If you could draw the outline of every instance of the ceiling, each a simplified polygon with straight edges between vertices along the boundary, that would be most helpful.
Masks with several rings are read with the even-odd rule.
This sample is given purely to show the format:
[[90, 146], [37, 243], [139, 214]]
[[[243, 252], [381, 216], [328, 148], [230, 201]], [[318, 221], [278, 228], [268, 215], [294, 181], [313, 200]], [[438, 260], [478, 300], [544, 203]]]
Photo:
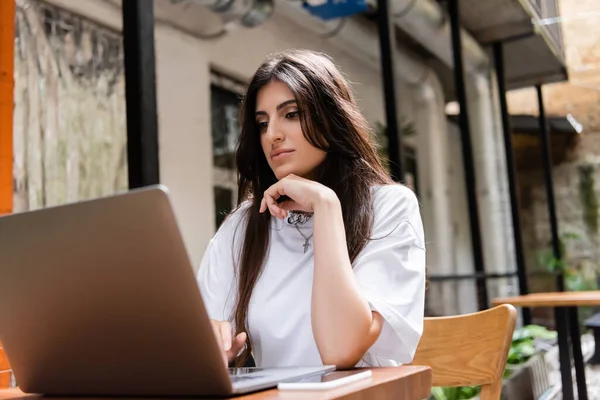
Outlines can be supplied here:
[[531, 17], [523, 7], [519, 0], [460, 0], [459, 3], [462, 23], [465, 27], [479, 42], [488, 43], [499, 40], [505, 40], [522, 35], [533, 33], [533, 25], [531, 21]]
[[[503, 43], [506, 84], [508, 90], [516, 89], [536, 85], [568, 80], [562, 37], [559, 24], [551, 24], [535, 27], [534, 22], [544, 17], [556, 16], [558, 10], [554, 0], [459, 0], [461, 24], [481, 45], [487, 52], [490, 60], [494, 60], [492, 46], [495, 42]], [[455, 99], [453, 71], [430, 54], [427, 61], [441, 77], [448, 102]], [[441, 6], [445, 9], [447, 0], [438, 0]], [[538, 1], [544, 8], [538, 7]]]

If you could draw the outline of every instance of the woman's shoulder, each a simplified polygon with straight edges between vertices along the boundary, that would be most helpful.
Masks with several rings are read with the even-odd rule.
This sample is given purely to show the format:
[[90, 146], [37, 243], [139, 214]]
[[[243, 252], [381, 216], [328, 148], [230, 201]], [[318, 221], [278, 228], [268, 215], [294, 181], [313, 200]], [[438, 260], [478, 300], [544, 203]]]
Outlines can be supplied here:
[[414, 191], [405, 185], [399, 184], [389, 184], [385, 185], [373, 186], [373, 205], [376, 212], [381, 208], [393, 208], [395, 209], [399, 207], [408, 211], [418, 211], [419, 205], [418, 199]]
[[245, 200], [232, 209], [227, 215], [223, 223], [233, 223], [230, 221], [234, 221], [238, 223], [246, 219], [252, 205], [252, 202], [249, 200]]
[[251, 206], [251, 202], [243, 202], [237, 206], [227, 214], [223, 221], [209, 242], [207, 249], [207, 254], [214, 254], [221, 260], [226, 260], [228, 256], [233, 256], [232, 260], [234, 265], [241, 250], [243, 243], [243, 239], [245, 236], [247, 214]]
[[410, 225], [419, 237], [423, 237], [423, 230], [420, 209], [420, 205], [417, 197], [413, 190], [404, 185], [398, 184], [390, 184], [373, 188], [374, 233], [388, 233], [395, 230], [403, 223]]
[[231, 238], [235, 235], [242, 231], [245, 226], [245, 221], [247, 220], [247, 216], [252, 204], [250, 201], [244, 201], [237, 206], [226, 215], [215, 236], [216, 237], [220, 237], [225, 236]]

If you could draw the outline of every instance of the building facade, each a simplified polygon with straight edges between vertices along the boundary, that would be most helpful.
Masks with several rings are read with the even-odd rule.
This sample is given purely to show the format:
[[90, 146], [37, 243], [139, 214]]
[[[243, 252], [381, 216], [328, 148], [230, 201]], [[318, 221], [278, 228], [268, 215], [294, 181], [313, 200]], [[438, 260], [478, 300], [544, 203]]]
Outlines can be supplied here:
[[[170, 190], [173, 204], [193, 265], [198, 268], [203, 252], [226, 212], [235, 204], [237, 193], [232, 154], [239, 130], [235, 117], [244, 85], [268, 53], [291, 48], [309, 48], [331, 55], [352, 83], [361, 109], [374, 130], [386, 120], [374, 13], [326, 22], [308, 14], [298, 2], [276, 0], [274, 14], [262, 25], [249, 29], [239, 27], [222, 33], [224, 17], [193, 1], [156, 0], [155, 34], [159, 136], [160, 179]], [[18, 0], [15, 63], [15, 212], [117, 193], [127, 188], [126, 140], [121, 9], [118, 0]], [[447, 117], [448, 104], [456, 100], [450, 33], [443, 2], [393, 0], [392, 4], [399, 38], [395, 56], [400, 120], [415, 133], [406, 136], [410, 182], [421, 199], [428, 251], [428, 274], [435, 277], [474, 275], [474, 267], [461, 142], [461, 127]], [[525, 1], [525, 6], [506, 0], [490, 2], [508, 10], [504, 17], [474, 0], [460, 2], [464, 11], [462, 36], [468, 99], [486, 272], [501, 274], [515, 271], [506, 171], [495, 71], [488, 45], [507, 39], [517, 26], [523, 39], [512, 38], [506, 45], [508, 87], [520, 87], [546, 79], [563, 80], [560, 37], [549, 30], [535, 30], [531, 21], [547, 11], [534, 1]], [[428, 292], [428, 312], [435, 315], [471, 312], [478, 308], [474, 278], [432, 280]], [[489, 298], [518, 292], [515, 276], [488, 281]], [[521, 60], [532, 48], [538, 50], [539, 60], [524, 67]]]

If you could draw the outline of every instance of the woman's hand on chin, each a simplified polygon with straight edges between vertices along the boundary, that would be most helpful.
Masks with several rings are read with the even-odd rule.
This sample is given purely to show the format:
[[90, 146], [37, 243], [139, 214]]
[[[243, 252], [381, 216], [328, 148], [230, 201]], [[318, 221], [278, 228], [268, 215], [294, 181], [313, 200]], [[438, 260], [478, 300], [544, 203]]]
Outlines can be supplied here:
[[[289, 211], [294, 210], [308, 212], [313, 212], [319, 208], [322, 204], [339, 204], [339, 200], [335, 192], [328, 187], [317, 182], [294, 175], [290, 174], [268, 188], [264, 193], [261, 202], [260, 213], [264, 212], [268, 210], [274, 216], [283, 220], [287, 215]], [[290, 198], [280, 203], [276, 201], [282, 196], [286, 196]]]

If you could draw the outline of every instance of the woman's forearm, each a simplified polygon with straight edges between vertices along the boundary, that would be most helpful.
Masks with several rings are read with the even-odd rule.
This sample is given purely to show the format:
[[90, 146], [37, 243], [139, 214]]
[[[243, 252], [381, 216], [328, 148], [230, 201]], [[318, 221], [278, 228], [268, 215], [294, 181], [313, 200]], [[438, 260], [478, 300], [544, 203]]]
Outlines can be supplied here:
[[334, 364], [340, 367], [349, 368], [355, 365], [377, 338], [381, 329], [381, 320], [379, 315], [372, 312], [366, 300], [362, 297], [354, 276], [348, 254], [341, 207], [338, 199], [329, 197], [321, 200], [314, 208], [314, 273], [312, 295], [312, 329], [322, 360], [324, 364]]

